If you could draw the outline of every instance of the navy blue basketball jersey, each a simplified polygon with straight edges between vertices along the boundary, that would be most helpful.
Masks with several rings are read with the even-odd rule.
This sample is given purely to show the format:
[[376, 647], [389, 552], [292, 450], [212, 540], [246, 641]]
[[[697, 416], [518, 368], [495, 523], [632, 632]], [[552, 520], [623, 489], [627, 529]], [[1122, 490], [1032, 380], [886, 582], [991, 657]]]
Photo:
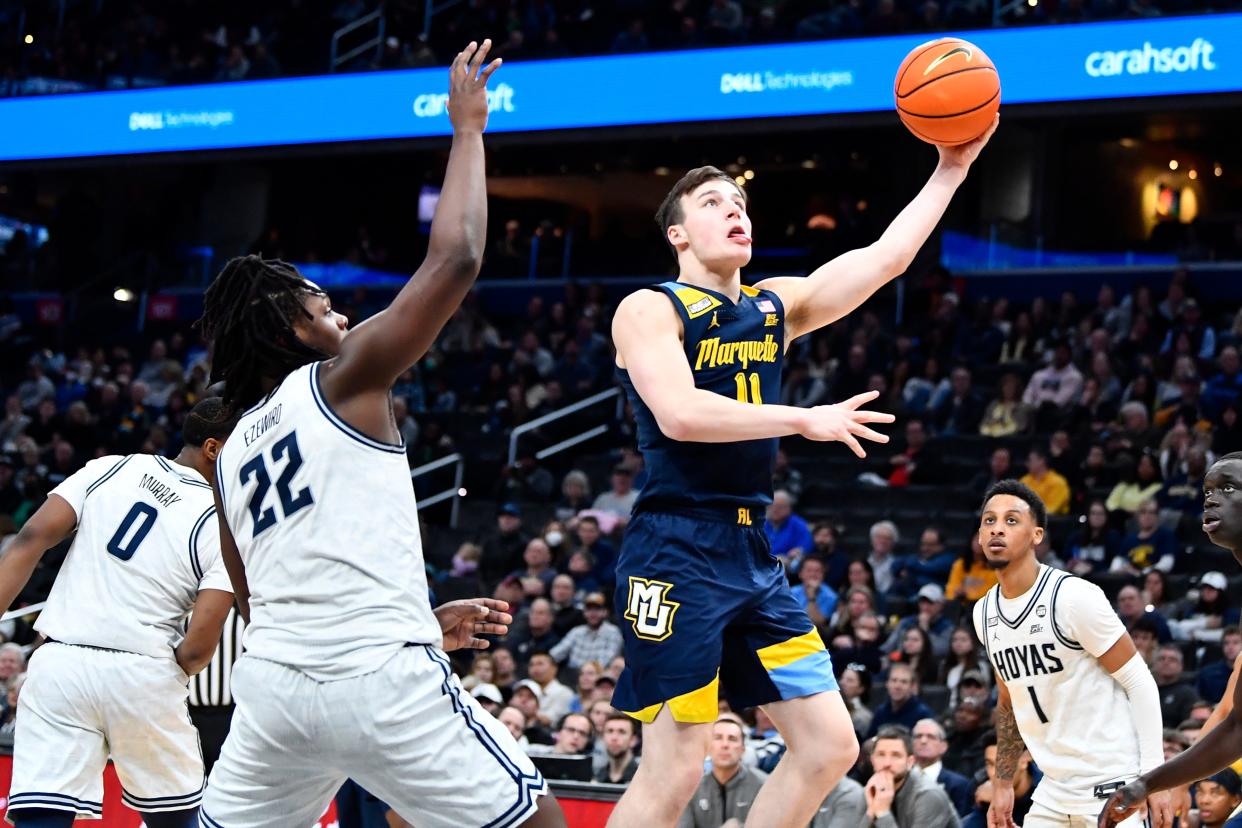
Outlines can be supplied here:
[[[668, 282], [648, 288], [664, 293], [671, 300], [684, 326], [684, 350], [698, 388], [754, 405], [780, 401], [780, 380], [784, 351], [784, 309], [775, 292], [743, 286], [736, 306], [724, 295], [711, 290], [677, 282]], [[775, 438], [728, 443], [685, 442], [671, 439], [661, 432], [654, 415], [635, 390], [627, 371], [618, 368], [618, 375], [631, 401], [638, 432], [639, 449], [644, 455], [648, 479], [639, 495], [635, 510], [657, 510], [677, 506], [760, 507], [772, 501], [771, 469], [779, 441]]]

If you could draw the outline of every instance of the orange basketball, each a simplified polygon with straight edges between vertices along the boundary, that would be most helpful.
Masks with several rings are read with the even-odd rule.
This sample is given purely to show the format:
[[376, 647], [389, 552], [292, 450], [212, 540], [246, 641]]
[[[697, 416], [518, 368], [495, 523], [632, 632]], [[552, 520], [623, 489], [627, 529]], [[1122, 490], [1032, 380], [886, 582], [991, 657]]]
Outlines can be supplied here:
[[953, 145], [966, 143], [980, 136], [989, 128], [1000, 106], [1000, 81], [995, 66], [982, 50], [969, 42], [958, 38], [943, 38], [919, 45], [906, 56], [897, 73], [894, 90], [897, 109], [902, 122], [919, 138], [932, 144]]

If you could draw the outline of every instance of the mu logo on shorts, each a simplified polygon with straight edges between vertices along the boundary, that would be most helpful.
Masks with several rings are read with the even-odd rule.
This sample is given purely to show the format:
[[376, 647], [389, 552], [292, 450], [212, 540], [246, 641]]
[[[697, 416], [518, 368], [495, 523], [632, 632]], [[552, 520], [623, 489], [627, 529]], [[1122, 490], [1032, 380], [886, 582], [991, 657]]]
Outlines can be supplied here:
[[624, 617], [631, 622], [635, 635], [643, 639], [661, 642], [672, 634], [673, 617], [681, 604], [667, 600], [667, 595], [674, 585], [670, 583], [629, 576], [629, 590]]

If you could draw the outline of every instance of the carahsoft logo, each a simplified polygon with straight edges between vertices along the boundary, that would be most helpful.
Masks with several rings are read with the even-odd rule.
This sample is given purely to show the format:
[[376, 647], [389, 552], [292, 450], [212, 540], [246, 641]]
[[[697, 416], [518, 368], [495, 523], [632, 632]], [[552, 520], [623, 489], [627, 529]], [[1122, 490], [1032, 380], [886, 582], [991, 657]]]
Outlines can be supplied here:
[[[440, 116], [447, 112], [448, 93], [439, 93], [437, 94], [423, 94], [416, 97], [413, 103], [413, 111], [415, 116], [419, 118], [427, 118]], [[508, 84], [502, 82], [493, 89], [487, 91], [488, 108], [489, 112], [515, 112], [514, 95], [515, 89]]]
[[1104, 50], [1091, 52], [1086, 58], [1085, 67], [1087, 74], [1093, 77], [1109, 77], [1121, 75], [1133, 75], [1179, 73], [1202, 70], [1211, 72], [1217, 68], [1212, 56], [1215, 46], [1204, 38], [1196, 38], [1190, 45], [1158, 48], [1146, 41], [1141, 48], [1108, 51]]

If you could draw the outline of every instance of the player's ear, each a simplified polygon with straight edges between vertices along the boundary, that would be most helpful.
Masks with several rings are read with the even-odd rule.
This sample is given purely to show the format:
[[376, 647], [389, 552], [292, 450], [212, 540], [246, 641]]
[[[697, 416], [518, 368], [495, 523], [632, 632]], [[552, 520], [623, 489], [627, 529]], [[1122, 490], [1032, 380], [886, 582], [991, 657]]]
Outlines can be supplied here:
[[674, 224], [669, 226], [666, 232], [666, 237], [669, 243], [676, 249], [681, 244], [689, 243], [684, 226], [679, 224]]
[[1034, 545], [1038, 546], [1043, 541], [1045, 534], [1045, 529], [1042, 527], [1036, 527], [1033, 534]]
[[209, 437], [204, 442], [201, 448], [204, 457], [214, 464], [223, 446], [223, 442], [214, 438]]

